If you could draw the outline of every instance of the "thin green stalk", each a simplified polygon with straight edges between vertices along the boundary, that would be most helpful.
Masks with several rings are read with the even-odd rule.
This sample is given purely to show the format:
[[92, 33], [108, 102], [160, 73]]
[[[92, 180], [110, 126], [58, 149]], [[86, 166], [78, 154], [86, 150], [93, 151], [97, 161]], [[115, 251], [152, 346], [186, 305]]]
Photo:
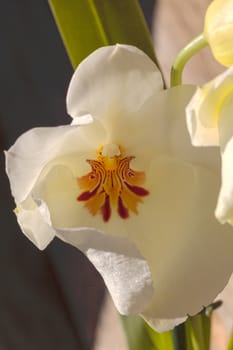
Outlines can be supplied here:
[[182, 84], [182, 76], [184, 68], [186, 64], [190, 59], [193, 56], [202, 49], [208, 45], [208, 43], [204, 37], [203, 33], [195, 38], [186, 46], [181, 50], [175, 59], [172, 66], [170, 83], [171, 87]]

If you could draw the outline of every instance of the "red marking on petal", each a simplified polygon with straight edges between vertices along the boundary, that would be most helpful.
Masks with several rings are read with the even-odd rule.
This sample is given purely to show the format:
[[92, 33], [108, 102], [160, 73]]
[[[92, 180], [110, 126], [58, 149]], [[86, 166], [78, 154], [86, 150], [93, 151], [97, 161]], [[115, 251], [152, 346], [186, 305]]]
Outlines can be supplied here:
[[140, 196], [145, 196], [149, 194], [149, 193], [150, 192], [145, 189], [141, 187], [137, 186], [132, 186], [125, 182], [126, 186], [133, 192], [137, 195]]
[[121, 218], [125, 219], [129, 217], [129, 213], [127, 208], [125, 207], [121, 198], [119, 196], [118, 201], [118, 212]]
[[91, 192], [87, 191], [82, 193], [80, 193], [82, 194], [78, 196], [77, 199], [79, 201], [85, 201], [89, 199], [95, 195], [96, 191]]
[[99, 187], [98, 185], [93, 191], [86, 191], [80, 194], [77, 198], [78, 201], [85, 201], [89, 199], [95, 195]]
[[110, 201], [109, 196], [106, 196], [104, 204], [101, 208], [102, 216], [104, 221], [106, 222], [110, 219], [111, 213]]

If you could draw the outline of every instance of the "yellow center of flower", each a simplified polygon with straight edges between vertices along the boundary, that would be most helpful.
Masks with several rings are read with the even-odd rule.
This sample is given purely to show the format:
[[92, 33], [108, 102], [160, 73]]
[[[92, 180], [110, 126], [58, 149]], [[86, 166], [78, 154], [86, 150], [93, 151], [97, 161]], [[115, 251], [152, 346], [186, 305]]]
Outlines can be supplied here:
[[107, 144], [100, 149], [96, 160], [87, 160], [91, 167], [91, 171], [87, 174], [77, 179], [78, 184], [81, 190], [85, 190], [77, 197], [77, 201], [83, 201], [85, 206], [93, 216], [100, 212], [104, 221], [106, 222], [110, 219], [113, 206], [118, 209], [117, 210], [118, 215], [123, 219], [129, 218], [129, 211], [131, 211], [138, 215], [137, 204], [142, 201], [142, 198], [150, 193], [141, 186], [145, 180], [145, 173], [133, 170], [130, 167], [130, 161], [135, 158], [132, 156], [124, 157], [119, 146], [115, 144]]

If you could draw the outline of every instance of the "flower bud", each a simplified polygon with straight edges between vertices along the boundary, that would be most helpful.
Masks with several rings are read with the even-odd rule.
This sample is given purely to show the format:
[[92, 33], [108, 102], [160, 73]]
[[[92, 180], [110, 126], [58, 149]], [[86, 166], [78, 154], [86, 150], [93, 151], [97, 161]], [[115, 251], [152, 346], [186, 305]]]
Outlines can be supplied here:
[[233, 0], [214, 0], [209, 6], [207, 10], [205, 18], [204, 31], [204, 35], [210, 46], [213, 54], [216, 60], [223, 65], [228, 67], [233, 65]]

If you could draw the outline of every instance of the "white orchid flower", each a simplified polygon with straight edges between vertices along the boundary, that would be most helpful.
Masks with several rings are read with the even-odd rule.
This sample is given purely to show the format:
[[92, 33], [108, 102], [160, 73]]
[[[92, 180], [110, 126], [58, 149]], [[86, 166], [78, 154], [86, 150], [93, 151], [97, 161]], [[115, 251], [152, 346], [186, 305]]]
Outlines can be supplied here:
[[233, 160], [233, 125], [232, 121], [233, 101], [233, 67], [231, 67], [203, 87], [198, 88], [186, 109], [187, 123], [191, 138], [193, 144], [197, 146], [204, 146], [208, 145], [213, 146], [220, 146], [222, 161], [222, 182], [216, 210], [216, 217], [223, 223], [227, 222], [233, 225], [233, 172], [232, 168]]
[[140, 314], [157, 330], [164, 331], [185, 320], [188, 314], [195, 314], [212, 301], [228, 281], [233, 268], [233, 236], [228, 227], [221, 226], [212, 215], [220, 182], [218, 173], [219, 157], [215, 150], [197, 149], [191, 146], [185, 124], [185, 107], [194, 91], [194, 87], [184, 86], [164, 90], [161, 75], [154, 63], [140, 50], [131, 46], [117, 45], [98, 49], [83, 61], [73, 75], [68, 91], [67, 102], [68, 113], [74, 118], [71, 125], [48, 128], [35, 128], [21, 136], [6, 154], [7, 171], [17, 207], [16, 212], [19, 224], [26, 236], [42, 250], [56, 236], [75, 246], [84, 252], [102, 276], [120, 313], [125, 314]]

